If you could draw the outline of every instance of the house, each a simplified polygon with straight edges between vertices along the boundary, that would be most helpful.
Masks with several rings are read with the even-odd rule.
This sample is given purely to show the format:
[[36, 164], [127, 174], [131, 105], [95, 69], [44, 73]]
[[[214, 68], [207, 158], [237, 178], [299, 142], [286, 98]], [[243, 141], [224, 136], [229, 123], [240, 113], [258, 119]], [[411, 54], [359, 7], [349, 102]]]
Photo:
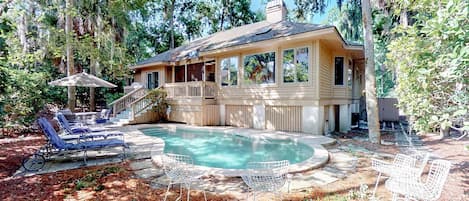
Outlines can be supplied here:
[[273, 0], [266, 5], [266, 20], [219, 32], [157, 55], [152, 58], [142, 61], [131, 67], [135, 71], [134, 80], [149, 89], [161, 87], [167, 90], [171, 108], [169, 116], [170, 120], [195, 125], [227, 125], [260, 129], [269, 129], [318, 134], [323, 134], [327, 131], [348, 131], [351, 127], [353, 115], [359, 113], [360, 101], [364, 87], [364, 54], [363, 45], [346, 42], [334, 26], [291, 22], [286, 20], [287, 10], [283, 1]]

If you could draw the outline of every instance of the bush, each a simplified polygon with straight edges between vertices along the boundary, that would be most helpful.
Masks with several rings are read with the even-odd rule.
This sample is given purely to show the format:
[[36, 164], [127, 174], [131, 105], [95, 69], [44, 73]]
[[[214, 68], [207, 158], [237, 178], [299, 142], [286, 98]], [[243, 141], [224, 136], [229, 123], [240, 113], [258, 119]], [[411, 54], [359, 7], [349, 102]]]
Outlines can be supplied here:
[[156, 118], [160, 120], [167, 120], [166, 117], [166, 113], [169, 105], [166, 99], [167, 95], [167, 92], [163, 89], [154, 89], [149, 92], [148, 93], [148, 98], [151, 99], [152, 102], [157, 103], [153, 106], [152, 110], [157, 114], [158, 117]]
[[468, 14], [469, 2], [464, 0], [444, 0], [437, 4], [430, 1], [413, 1], [404, 6], [411, 12], [416, 13], [413, 26], [396, 28], [397, 34], [401, 36], [389, 44], [388, 65], [396, 68], [398, 76], [397, 95], [400, 99], [400, 106], [413, 122], [414, 129], [422, 132], [440, 129], [446, 130], [455, 120], [464, 119], [466, 125], [465, 130], [469, 129], [467, 122], [469, 107], [469, 48], [468, 44], [469, 40], [469, 21]]
[[66, 100], [66, 88], [62, 87], [53, 87], [48, 85], [47, 80], [50, 80], [51, 73], [45, 72], [31, 72], [26, 70], [2, 68], [2, 72], [9, 78], [2, 83], [3, 87], [0, 96], [0, 126], [4, 127], [23, 126], [28, 126], [36, 119], [36, 115], [43, 107], [45, 103], [52, 102], [59, 104], [64, 104], [63, 100]]

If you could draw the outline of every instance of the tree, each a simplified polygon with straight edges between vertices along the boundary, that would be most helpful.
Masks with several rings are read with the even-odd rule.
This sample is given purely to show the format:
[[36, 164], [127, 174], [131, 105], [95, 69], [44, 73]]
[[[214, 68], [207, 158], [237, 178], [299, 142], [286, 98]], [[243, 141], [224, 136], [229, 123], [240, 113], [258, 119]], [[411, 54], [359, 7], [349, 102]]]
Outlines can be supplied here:
[[[66, 12], [65, 18], [65, 26], [66, 44], [66, 48], [67, 72], [67, 76], [71, 76], [71, 75], [75, 74], [74, 65], [74, 55], [72, 45], [72, 21], [71, 10], [73, 6], [73, 0], [66, 0], [66, 4], [65, 8]], [[76, 106], [76, 89], [74, 86], [70, 86], [69, 85], [67, 94], [68, 100], [68, 108], [72, 111], [74, 111]]]
[[396, 28], [396, 32], [399, 37], [392, 41], [389, 47], [388, 59], [387, 64], [395, 68], [398, 74], [396, 92], [400, 99], [400, 107], [411, 118], [413, 128], [421, 133], [434, 130], [447, 131], [453, 123], [461, 129], [469, 130], [469, 59], [469, 35], [467, 31], [469, 27], [469, 3], [464, 0], [445, 0], [435, 4], [429, 1], [396, 1], [397, 7], [406, 8], [407, 12], [416, 13], [413, 18], [414, 21], [407, 26], [403, 25]]
[[370, 0], [362, 0], [362, 13], [363, 29], [365, 42], [364, 46], [365, 50], [365, 76], [366, 84], [365, 88], [366, 94], [366, 103], [369, 134], [370, 141], [374, 143], [380, 144], [381, 142], [379, 121], [378, 104], [377, 102], [376, 89], [375, 62], [374, 64], [374, 45], [372, 28], [371, 7]]
[[[301, 21], [301, 22], [308, 21], [307, 16], [313, 17], [311, 16], [318, 13], [324, 13], [325, 9], [327, 5], [325, 0], [294, 0], [295, 6], [296, 4], [296, 8], [294, 11], [294, 15], [296, 20]], [[340, 9], [342, 2], [342, 0], [338, 0], [340, 1], [337, 1], [338, 6]]]

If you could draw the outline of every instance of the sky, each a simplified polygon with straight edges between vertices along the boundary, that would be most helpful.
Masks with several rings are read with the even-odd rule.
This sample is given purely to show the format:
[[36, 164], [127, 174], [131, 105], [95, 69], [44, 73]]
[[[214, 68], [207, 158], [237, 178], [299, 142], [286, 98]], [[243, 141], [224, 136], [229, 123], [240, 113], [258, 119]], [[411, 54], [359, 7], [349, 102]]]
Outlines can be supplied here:
[[[314, 16], [311, 22], [312, 23], [318, 24], [322, 22], [327, 16], [329, 10], [337, 6], [335, 2], [336, 1], [326, 1], [328, 5], [324, 14], [318, 14]], [[252, 0], [251, 3], [251, 10], [256, 11], [260, 9], [264, 11], [265, 9], [265, 2], [269, 1], [267, 0]], [[284, 0], [287, 6], [287, 9], [290, 11], [294, 9], [295, 7], [293, 0]]]

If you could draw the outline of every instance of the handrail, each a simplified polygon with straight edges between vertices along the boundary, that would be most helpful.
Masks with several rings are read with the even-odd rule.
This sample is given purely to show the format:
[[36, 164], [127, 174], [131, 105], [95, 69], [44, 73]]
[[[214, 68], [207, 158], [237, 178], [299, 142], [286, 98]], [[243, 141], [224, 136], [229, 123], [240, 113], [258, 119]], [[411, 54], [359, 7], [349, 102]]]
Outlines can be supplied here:
[[[136, 115], [137, 115], [153, 104], [154, 104], [154, 102], [150, 102], [146, 103], [142, 100], [146, 100], [149, 96], [151, 94], [147, 92], [146, 94], [138, 98], [131, 103], [129, 104], [131, 109], [130, 120], [134, 120]], [[156, 88], [158, 89], [162, 88], [160, 87]]]
[[108, 105], [113, 108], [113, 114], [115, 115], [124, 110], [131, 105], [131, 103], [135, 101], [136, 99], [140, 98], [146, 94], [146, 89], [142, 87], [140, 87], [136, 89], [120, 98], [112, 102], [112, 103]]
[[129, 96], [133, 95], [133, 94], [142, 89], [143, 89], [145, 88], [141, 86], [133, 90], [127, 94], [126, 94], [118, 99], [115, 100], [108, 105], [112, 105], [115, 104], [115, 103], [120, 101], [128, 97]]

